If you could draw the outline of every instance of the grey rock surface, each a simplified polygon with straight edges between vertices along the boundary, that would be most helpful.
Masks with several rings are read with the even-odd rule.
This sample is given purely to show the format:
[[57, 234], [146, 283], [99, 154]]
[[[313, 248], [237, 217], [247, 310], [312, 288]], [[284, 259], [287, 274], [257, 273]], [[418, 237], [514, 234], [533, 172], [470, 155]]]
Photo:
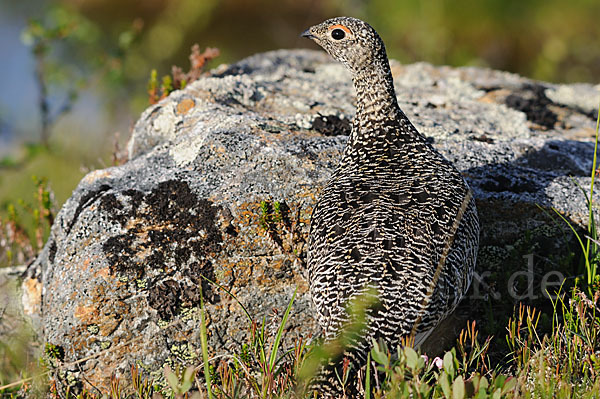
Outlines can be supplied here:
[[[129, 161], [123, 165], [89, 173], [60, 211], [42, 254], [30, 267], [24, 285], [25, 307], [38, 326], [42, 341], [64, 348], [64, 372], [101, 388], [109, 386], [111, 373], [126, 373], [133, 363], [156, 375], [165, 364], [200, 364], [199, 311], [201, 290], [207, 305], [209, 342], [212, 353], [236, 350], [248, 339], [249, 323], [240, 305], [228, 293], [205, 280], [213, 280], [234, 294], [257, 322], [266, 316], [268, 326], [273, 329], [297, 289], [292, 315], [287, 326], [285, 345], [289, 346], [295, 338], [319, 335], [302, 273], [311, 212], [320, 189], [336, 166], [349, 132], [355, 98], [349, 75], [322, 52], [281, 50], [257, 55], [216, 70], [144, 111], [136, 125], [128, 145]], [[555, 208], [579, 225], [586, 220], [585, 199], [573, 181], [589, 186], [598, 88], [590, 85], [556, 85], [533, 81], [508, 73], [476, 68], [435, 67], [428, 64], [403, 65], [392, 63], [400, 106], [423, 134], [462, 171], [475, 191], [482, 227], [479, 270], [498, 268], [525, 234], [548, 238], [540, 251], [561, 252], [561, 234], [541, 209]]]

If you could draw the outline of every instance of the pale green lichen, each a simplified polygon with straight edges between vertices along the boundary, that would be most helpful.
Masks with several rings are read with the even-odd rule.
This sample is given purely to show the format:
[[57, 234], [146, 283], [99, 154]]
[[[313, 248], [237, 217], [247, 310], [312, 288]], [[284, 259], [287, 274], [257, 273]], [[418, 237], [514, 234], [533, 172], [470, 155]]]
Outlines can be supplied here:
[[67, 371], [65, 377], [65, 379], [66, 385], [71, 386], [75, 386], [75, 384], [77, 384], [79, 380], [78, 376], [74, 373], [70, 371]]
[[182, 307], [179, 316], [181, 321], [195, 320], [198, 319], [198, 313], [199, 309], [196, 307]]
[[95, 335], [96, 333], [97, 335], [100, 330], [99, 326], [95, 324], [92, 324], [87, 327], [87, 331], [91, 334]]
[[181, 343], [177, 343], [172, 345], [169, 350], [170, 350], [171, 355], [177, 359], [179, 363], [190, 363], [198, 358], [196, 351], [192, 345], [188, 342], [183, 342]]
[[169, 326], [169, 322], [165, 320], [161, 319], [160, 318], [157, 322], [158, 327], [162, 329], [164, 329], [168, 327]]
[[145, 278], [143, 279], [137, 279], [136, 281], [136, 285], [138, 289], [143, 290], [147, 288], [147, 279]]

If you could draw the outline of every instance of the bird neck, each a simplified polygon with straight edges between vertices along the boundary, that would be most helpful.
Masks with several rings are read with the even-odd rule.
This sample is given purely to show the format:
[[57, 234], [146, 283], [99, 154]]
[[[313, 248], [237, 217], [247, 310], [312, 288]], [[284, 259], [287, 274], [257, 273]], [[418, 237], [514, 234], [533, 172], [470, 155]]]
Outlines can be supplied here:
[[403, 144], [409, 142], [422, 142], [426, 139], [416, 130], [400, 108], [397, 101], [392, 76], [387, 57], [375, 63], [376, 65], [363, 69], [359, 72], [353, 74], [353, 81], [357, 97], [357, 107], [356, 114], [353, 120], [352, 131], [348, 141], [347, 155], [369, 152], [374, 153], [380, 151], [389, 151], [389, 146], [404, 146]]
[[397, 102], [392, 76], [387, 60], [385, 60], [385, 64], [375, 68], [364, 69], [353, 76], [353, 81], [357, 97], [357, 109], [353, 124], [354, 129], [359, 131], [368, 130], [381, 124], [387, 124], [391, 121], [397, 120], [401, 112]]

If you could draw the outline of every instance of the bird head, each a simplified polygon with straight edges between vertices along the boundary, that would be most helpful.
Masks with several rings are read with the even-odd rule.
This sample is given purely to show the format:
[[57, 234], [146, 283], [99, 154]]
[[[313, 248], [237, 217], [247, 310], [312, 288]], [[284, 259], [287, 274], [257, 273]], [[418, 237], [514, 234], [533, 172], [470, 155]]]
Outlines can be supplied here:
[[342, 63], [354, 74], [371, 67], [377, 62], [385, 60], [387, 64], [387, 58], [384, 45], [382, 40], [374, 29], [367, 23], [358, 19], [349, 17], [337, 17], [325, 21], [308, 29], [301, 34], [302, 37], [306, 37], [313, 40], [334, 58]]

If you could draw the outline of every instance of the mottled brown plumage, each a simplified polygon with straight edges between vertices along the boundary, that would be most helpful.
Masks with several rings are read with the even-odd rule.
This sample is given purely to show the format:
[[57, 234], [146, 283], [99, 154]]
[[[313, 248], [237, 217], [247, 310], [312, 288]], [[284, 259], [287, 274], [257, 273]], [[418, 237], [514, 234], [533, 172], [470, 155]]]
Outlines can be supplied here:
[[[311, 294], [326, 341], [334, 339], [349, 319], [345, 308], [350, 300], [373, 288], [379, 293], [380, 306], [369, 311], [367, 330], [345, 350], [344, 356], [349, 358], [355, 371], [364, 364], [372, 339], [383, 339], [393, 348], [404, 337], [413, 335], [417, 346], [443, 318], [453, 311], [468, 289], [475, 265], [479, 231], [478, 217], [469, 187], [457, 169], [431, 146], [414, 127], [398, 106], [384, 43], [374, 29], [366, 23], [355, 18], [341, 17], [328, 20], [305, 31], [302, 35], [313, 40], [350, 70], [357, 96], [357, 109], [349, 139], [340, 163], [324, 189], [312, 216], [308, 258], [308, 272]], [[331, 359], [315, 379], [315, 387], [327, 396], [336, 397], [342, 390], [334, 371], [342, 366], [338, 359]]]

